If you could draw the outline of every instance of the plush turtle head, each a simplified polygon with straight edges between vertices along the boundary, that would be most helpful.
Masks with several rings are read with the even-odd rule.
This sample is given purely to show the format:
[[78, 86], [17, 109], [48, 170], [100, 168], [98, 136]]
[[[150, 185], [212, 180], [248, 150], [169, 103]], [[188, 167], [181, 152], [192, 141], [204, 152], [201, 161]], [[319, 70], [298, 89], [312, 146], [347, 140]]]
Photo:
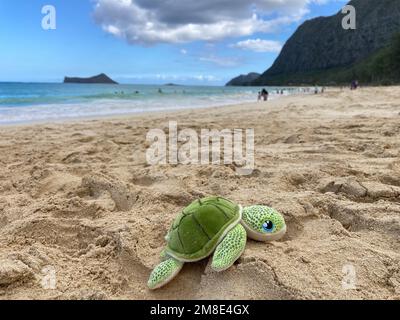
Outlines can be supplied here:
[[242, 224], [246, 230], [248, 237], [254, 240], [266, 242], [267, 241], [275, 241], [281, 239], [285, 235], [286, 231], [286, 224], [283, 216], [278, 212], [274, 209], [268, 207], [262, 206], [251, 206], [243, 209], [242, 220]]

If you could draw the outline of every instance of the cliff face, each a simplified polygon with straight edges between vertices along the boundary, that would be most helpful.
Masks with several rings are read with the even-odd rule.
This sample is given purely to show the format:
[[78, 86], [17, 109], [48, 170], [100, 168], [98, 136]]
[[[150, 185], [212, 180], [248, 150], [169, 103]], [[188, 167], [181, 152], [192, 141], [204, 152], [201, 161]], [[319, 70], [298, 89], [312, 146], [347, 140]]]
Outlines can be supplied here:
[[226, 84], [226, 86], [247, 86], [251, 85], [251, 83], [260, 77], [260, 74], [258, 73], [250, 73], [246, 75], [241, 75], [233, 79]]
[[64, 83], [75, 83], [94, 84], [119, 84], [113, 80], [103, 73], [102, 74], [92, 77], [89, 78], [67, 77], [64, 78]]
[[254, 84], [267, 84], [275, 78], [286, 75], [311, 72], [349, 66], [354, 64], [366, 58], [381, 48], [389, 44], [394, 34], [400, 31], [400, 0], [354, 0], [348, 3], [356, 8], [357, 30], [343, 30], [342, 21], [345, 15], [340, 12], [332, 17], [322, 17], [307, 21], [302, 25], [298, 29], [285, 45], [281, 53], [271, 68], [264, 73]]

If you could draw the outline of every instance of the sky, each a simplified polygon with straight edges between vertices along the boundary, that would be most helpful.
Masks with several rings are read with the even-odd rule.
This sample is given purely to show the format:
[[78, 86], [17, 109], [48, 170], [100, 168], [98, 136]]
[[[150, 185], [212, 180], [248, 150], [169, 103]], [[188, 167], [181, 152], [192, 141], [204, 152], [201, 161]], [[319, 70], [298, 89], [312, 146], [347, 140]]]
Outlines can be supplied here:
[[[104, 72], [119, 83], [154, 84], [172, 83], [196, 85], [223, 85], [233, 77], [251, 72], [263, 72], [271, 66], [285, 42], [305, 20], [319, 16], [328, 16], [336, 13], [346, 4], [345, 0], [126, 0], [0, 0], [0, 81], [31, 82], [61, 82], [64, 76], [91, 76]], [[55, 8], [55, 29], [43, 30], [42, 21], [49, 22], [46, 12], [42, 14], [42, 8], [49, 4]]]

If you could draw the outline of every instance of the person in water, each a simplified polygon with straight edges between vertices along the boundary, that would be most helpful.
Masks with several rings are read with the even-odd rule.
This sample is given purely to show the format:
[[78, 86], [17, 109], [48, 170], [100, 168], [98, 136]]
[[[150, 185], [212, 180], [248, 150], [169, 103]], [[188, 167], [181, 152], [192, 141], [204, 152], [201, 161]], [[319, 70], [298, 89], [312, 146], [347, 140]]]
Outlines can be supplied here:
[[264, 101], [268, 101], [269, 93], [265, 88], [261, 91], [261, 96]]

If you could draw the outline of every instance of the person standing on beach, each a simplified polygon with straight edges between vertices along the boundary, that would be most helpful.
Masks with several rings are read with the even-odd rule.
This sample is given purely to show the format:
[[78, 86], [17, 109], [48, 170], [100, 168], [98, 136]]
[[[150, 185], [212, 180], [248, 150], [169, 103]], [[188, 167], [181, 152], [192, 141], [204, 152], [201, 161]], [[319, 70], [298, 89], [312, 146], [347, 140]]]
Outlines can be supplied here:
[[358, 80], [354, 80], [353, 82], [352, 80], [351, 86], [351, 90], [357, 90], [359, 86], [359, 84]]

